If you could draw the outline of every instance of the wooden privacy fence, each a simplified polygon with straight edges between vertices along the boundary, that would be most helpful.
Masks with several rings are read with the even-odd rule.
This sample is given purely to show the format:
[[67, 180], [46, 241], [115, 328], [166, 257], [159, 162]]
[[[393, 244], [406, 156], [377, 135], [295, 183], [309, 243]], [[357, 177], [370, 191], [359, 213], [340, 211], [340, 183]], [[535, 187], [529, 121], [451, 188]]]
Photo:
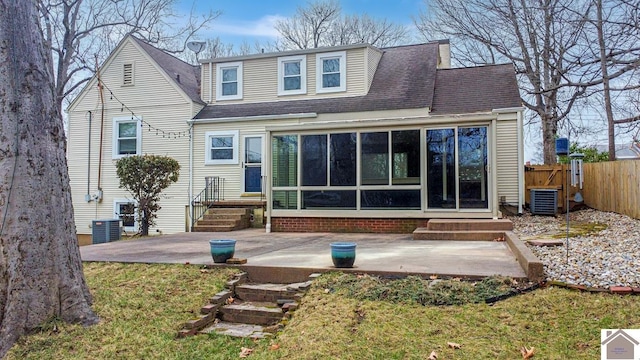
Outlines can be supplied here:
[[558, 211], [564, 211], [566, 203], [566, 197], [564, 189], [567, 187], [567, 181], [569, 181], [570, 208], [572, 206], [575, 194], [580, 188], [570, 186], [570, 179], [567, 178], [570, 174], [570, 165], [562, 164], [556, 164], [552, 165], [529, 165], [525, 166], [525, 203], [530, 205], [530, 189], [554, 189], [558, 191]]
[[604, 211], [609, 211], [627, 215], [640, 220], [640, 160], [622, 160], [624, 161], [605, 162], [584, 164], [584, 187], [583, 194], [586, 206]]

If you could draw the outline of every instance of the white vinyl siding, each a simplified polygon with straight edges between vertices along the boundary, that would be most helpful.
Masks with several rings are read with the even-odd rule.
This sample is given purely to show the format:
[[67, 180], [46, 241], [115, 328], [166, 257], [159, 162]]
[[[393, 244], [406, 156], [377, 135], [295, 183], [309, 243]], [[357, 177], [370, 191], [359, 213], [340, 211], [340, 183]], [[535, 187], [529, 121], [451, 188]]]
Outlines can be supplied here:
[[[278, 94], [278, 56], [254, 59], [246, 59], [242, 61], [243, 83], [243, 90], [242, 99], [220, 101], [221, 104], [268, 102], [284, 100], [295, 100], [360, 96], [364, 95], [368, 92], [367, 65], [365, 61], [365, 52], [367, 48], [363, 47], [346, 50], [346, 82], [347, 86], [346, 91], [338, 92], [316, 93], [316, 53], [300, 55], [306, 57], [306, 94], [288, 94], [284, 97]], [[213, 73], [209, 76], [209, 63], [203, 63], [202, 99], [207, 102], [217, 103], [217, 96], [211, 95], [216, 93], [218, 78], [215, 69], [218, 64], [212, 63]]]
[[[191, 118], [203, 107], [190, 101], [168, 80], [168, 76], [145, 56], [131, 40], [126, 40], [121, 47], [101, 68], [101, 78], [114, 95], [112, 100], [108, 88], [104, 89], [105, 106], [102, 153], [101, 185], [103, 198], [100, 202], [85, 202], [85, 194], [93, 195], [97, 194], [101, 117], [95, 100], [100, 98], [95, 79], [89, 83], [69, 112], [69, 123], [67, 153], [76, 228], [79, 234], [91, 234], [91, 220], [114, 218], [114, 200], [131, 198], [130, 194], [119, 187], [119, 180], [116, 174], [115, 162], [112, 158], [113, 150], [113, 119], [119, 117], [131, 119], [131, 115], [115, 98], [121, 101], [145, 122], [142, 127], [138, 127], [141, 139], [141, 154], [153, 154], [170, 156], [182, 164], [179, 180], [166, 189], [160, 202], [162, 209], [158, 212], [157, 225], [150, 229], [150, 234], [185, 232], [186, 213], [185, 208], [188, 204], [189, 125], [185, 122]], [[122, 86], [123, 63], [135, 63], [136, 86]], [[89, 133], [89, 110], [91, 114], [91, 133]], [[89, 169], [89, 192], [87, 190]], [[151, 123], [153, 130], [145, 124]]]
[[382, 52], [373, 48], [367, 48], [366, 51], [367, 66], [366, 71], [366, 77], [367, 85], [366, 89], [367, 93], [370, 88], [372, 82], [380, 60], [382, 56]]
[[503, 195], [507, 203], [518, 206], [518, 167], [524, 165], [518, 163], [517, 132], [517, 123], [515, 119], [515, 114], [509, 114], [514, 116], [514, 120], [505, 120], [497, 121], [497, 127], [496, 131], [497, 141], [497, 162], [496, 166], [497, 176], [498, 202]]

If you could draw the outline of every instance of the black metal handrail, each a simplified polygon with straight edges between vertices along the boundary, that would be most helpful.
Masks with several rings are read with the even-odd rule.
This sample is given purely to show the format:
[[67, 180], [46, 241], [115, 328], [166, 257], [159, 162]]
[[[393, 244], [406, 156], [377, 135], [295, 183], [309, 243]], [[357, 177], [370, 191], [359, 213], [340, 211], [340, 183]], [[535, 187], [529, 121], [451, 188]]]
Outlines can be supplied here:
[[212, 207], [215, 203], [220, 201], [220, 195], [224, 193], [224, 179], [217, 176], [213, 176], [211, 177], [205, 177], [205, 188], [197, 195], [193, 198], [191, 203], [192, 207], [192, 212], [191, 216], [192, 222], [191, 226], [193, 227], [196, 223], [196, 222], [202, 218], [210, 207]]

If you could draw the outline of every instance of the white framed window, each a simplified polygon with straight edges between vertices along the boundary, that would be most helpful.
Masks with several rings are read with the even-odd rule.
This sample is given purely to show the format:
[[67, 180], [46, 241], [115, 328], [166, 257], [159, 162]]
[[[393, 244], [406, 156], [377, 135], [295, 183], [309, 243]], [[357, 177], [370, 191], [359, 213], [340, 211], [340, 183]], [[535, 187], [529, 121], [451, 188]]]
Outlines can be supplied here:
[[130, 117], [117, 117], [113, 119], [113, 142], [112, 147], [113, 159], [117, 159], [129, 155], [141, 155], [141, 118], [129, 116]]
[[321, 53], [316, 55], [316, 92], [319, 93], [346, 91], [346, 51], [339, 51], [341, 52]]
[[114, 199], [114, 219], [120, 219], [122, 227], [125, 232], [138, 232], [138, 222], [136, 209], [137, 205], [135, 201], [127, 199]]
[[306, 55], [301, 55], [299, 56], [290, 56], [278, 58], [278, 95], [283, 95], [306, 94]]
[[134, 85], [134, 64], [132, 63], [124, 63], [123, 66], [123, 70], [122, 85], [125, 86], [130, 86]]
[[243, 95], [243, 69], [242, 62], [231, 62], [229, 63], [224, 63], [216, 64], [216, 100], [231, 100], [242, 99]]
[[205, 151], [206, 155], [205, 160], [205, 165], [228, 164], [238, 164], [238, 143], [239, 131], [213, 131], [211, 132], [206, 132], [205, 137]]

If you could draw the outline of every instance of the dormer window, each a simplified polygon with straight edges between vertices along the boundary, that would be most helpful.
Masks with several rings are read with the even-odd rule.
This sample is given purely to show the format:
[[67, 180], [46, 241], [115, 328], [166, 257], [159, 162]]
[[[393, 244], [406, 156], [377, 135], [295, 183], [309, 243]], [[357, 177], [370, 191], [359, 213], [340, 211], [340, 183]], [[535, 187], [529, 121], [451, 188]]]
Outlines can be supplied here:
[[340, 52], [324, 53], [316, 54], [316, 92], [319, 93], [346, 91], [346, 54], [345, 50]]
[[225, 63], [217, 64], [217, 71], [216, 76], [217, 80], [216, 95], [216, 100], [229, 100], [242, 99], [242, 83], [243, 81], [242, 62], [233, 62], [231, 63]]
[[290, 56], [278, 58], [278, 95], [283, 95], [306, 94], [306, 55], [300, 56]]
[[126, 63], [124, 64], [123, 65], [123, 76], [122, 85], [125, 86], [130, 86], [134, 84], [134, 68], [133, 63]]

